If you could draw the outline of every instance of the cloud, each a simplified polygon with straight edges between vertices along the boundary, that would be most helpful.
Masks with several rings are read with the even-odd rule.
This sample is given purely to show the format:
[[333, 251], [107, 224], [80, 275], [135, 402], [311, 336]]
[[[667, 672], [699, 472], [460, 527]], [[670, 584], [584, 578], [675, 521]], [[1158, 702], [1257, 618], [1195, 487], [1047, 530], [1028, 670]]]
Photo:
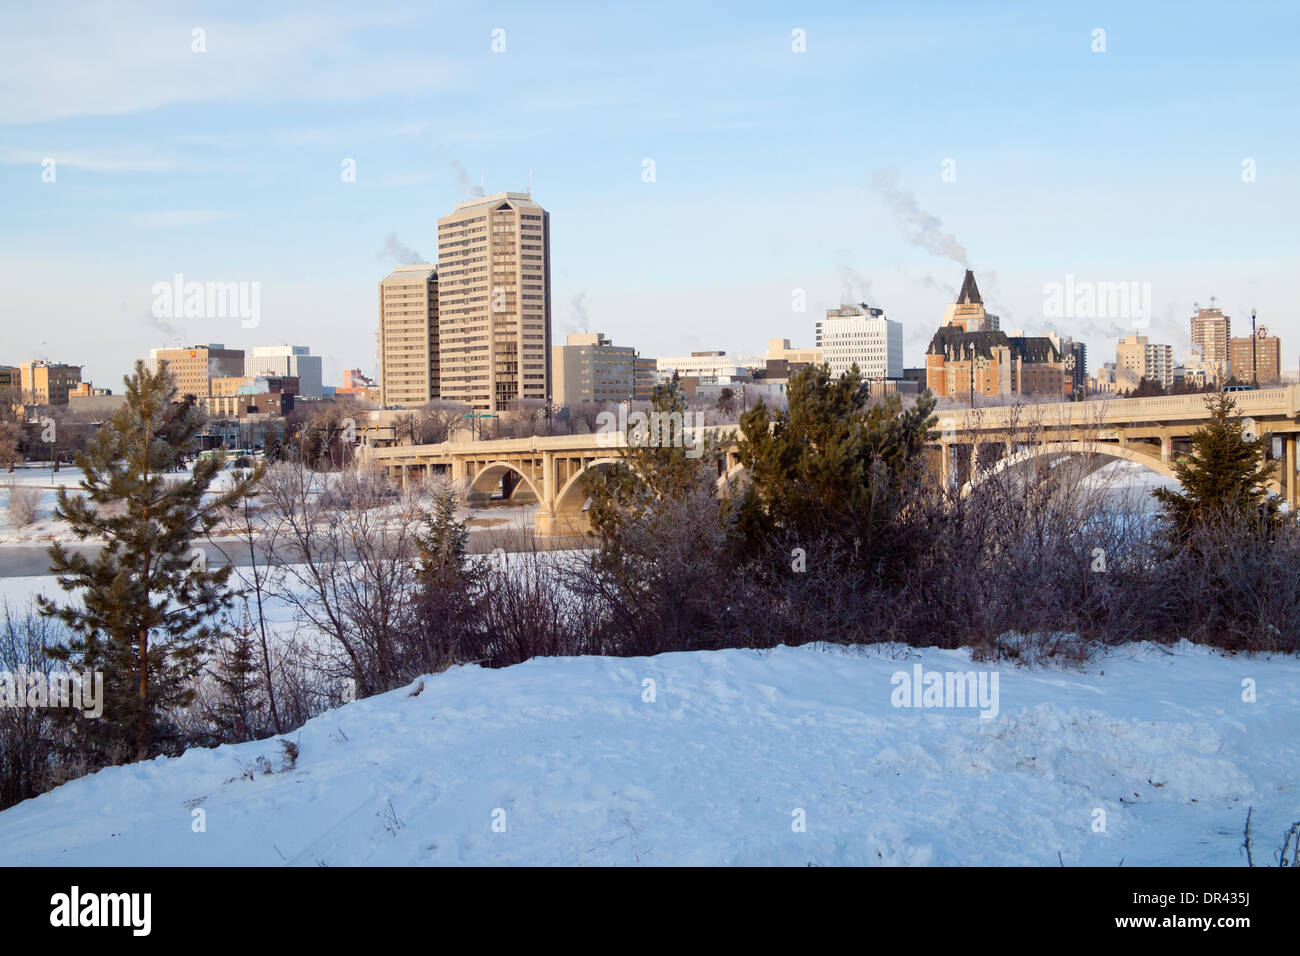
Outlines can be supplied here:
[[952, 234], [942, 232], [940, 219], [922, 209], [913, 194], [899, 185], [897, 171], [891, 168], [872, 170], [870, 177], [870, 188], [881, 196], [889, 210], [894, 214], [903, 228], [907, 241], [933, 254], [946, 257], [964, 266], [969, 266], [968, 256], [964, 248]]
[[98, 172], [156, 172], [174, 169], [176, 164], [170, 159], [120, 155], [100, 152], [51, 148], [43, 150], [30, 148], [0, 147], [0, 163], [10, 165], [28, 165], [39, 166], [47, 159], [53, 159], [57, 166], [77, 168]]
[[[146, 7], [124, 6], [100, 13], [53, 1], [5, 11], [5, 29], [0, 35], [0, 123], [41, 123], [69, 117], [127, 115], [183, 103], [258, 101], [357, 101], [376, 96], [445, 90], [456, 84], [456, 69], [423, 53], [395, 51], [376, 59], [367, 47], [377, 33], [399, 38], [411, 29], [399, 16], [370, 8], [346, 6], [239, 22], [183, 13], [161, 14]], [[204, 29], [204, 53], [193, 50], [195, 29]], [[58, 43], [32, 43], [31, 37], [58, 36]]]

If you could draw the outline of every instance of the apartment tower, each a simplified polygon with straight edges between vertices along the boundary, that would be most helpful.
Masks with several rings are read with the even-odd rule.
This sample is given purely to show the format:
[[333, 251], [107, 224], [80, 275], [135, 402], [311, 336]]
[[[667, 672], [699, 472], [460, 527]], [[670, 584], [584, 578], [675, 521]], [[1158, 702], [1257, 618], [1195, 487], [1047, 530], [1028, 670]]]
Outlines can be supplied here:
[[438, 220], [438, 305], [441, 396], [445, 399], [462, 403], [484, 412], [499, 412], [522, 400], [550, 401], [551, 316], [549, 214], [525, 193], [502, 192], [456, 204], [454, 212]]
[[1229, 344], [1230, 336], [1230, 316], [1224, 315], [1221, 308], [1199, 309], [1190, 320], [1193, 350], [1200, 353], [1198, 358], [1213, 369], [1221, 378], [1229, 373], [1230, 363]]
[[438, 270], [433, 264], [401, 265], [379, 283], [380, 402], [385, 407], [415, 408], [440, 397], [439, 284]]

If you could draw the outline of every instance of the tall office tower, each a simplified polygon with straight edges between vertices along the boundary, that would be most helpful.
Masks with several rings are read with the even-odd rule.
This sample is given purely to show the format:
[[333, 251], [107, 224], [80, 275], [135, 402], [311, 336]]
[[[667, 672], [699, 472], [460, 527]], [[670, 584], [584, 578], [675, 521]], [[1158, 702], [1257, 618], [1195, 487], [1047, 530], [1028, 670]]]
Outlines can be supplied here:
[[440, 396], [439, 311], [439, 277], [437, 268], [433, 264], [401, 265], [379, 283], [380, 402], [385, 407], [416, 408]]
[[242, 349], [227, 349], [221, 344], [214, 343], [183, 348], [151, 348], [150, 357], [155, 366], [162, 360], [167, 361], [169, 371], [175, 379], [179, 396], [194, 395], [201, 407], [208, 408], [212, 394], [212, 380], [218, 378], [240, 377], [244, 376], [245, 354]]
[[322, 397], [323, 387], [322, 360], [320, 356], [312, 356], [308, 346], [264, 346], [254, 347], [245, 361], [245, 375], [250, 376], [293, 377], [299, 380], [297, 395], [304, 398], [318, 399]]
[[1192, 344], [1195, 351], [1199, 352], [1201, 361], [1213, 368], [1221, 378], [1229, 374], [1230, 360], [1229, 350], [1230, 328], [1230, 316], [1224, 315], [1221, 308], [1213, 307], [1206, 309], [1198, 309], [1197, 313], [1190, 318]]
[[503, 192], [457, 204], [453, 213], [438, 220], [439, 287], [438, 302], [442, 397], [489, 413], [507, 409], [518, 399], [551, 402], [551, 328], [549, 214], [525, 193]]
[[825, 319], [816, 323], [816, 349], [820, 351], [833, 376], [839, 377], [856, 363], [864, 379], [901, 379], [903, 372], [902, 324], [886, 318], [882, 309], [874, 308], [863, 303], [859, 306], [844, 305], [827, 311]]

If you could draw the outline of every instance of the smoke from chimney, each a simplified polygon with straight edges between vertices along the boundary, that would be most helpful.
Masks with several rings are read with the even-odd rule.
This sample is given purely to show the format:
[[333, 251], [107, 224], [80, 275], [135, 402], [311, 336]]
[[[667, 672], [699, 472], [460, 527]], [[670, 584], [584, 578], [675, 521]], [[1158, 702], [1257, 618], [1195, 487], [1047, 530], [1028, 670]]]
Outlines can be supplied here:
[[913, 194], [899, 185], [897, 171], [891, 168], [872, 170], [870, 177], [870, 188], [881, 196], [887, 206], [903, 226], [907, 241], [933, 254], [949, 258], [965, 267], [969, 266], [966, 250], [953, 235], [941, 231], [941, 220], [921, 208]]

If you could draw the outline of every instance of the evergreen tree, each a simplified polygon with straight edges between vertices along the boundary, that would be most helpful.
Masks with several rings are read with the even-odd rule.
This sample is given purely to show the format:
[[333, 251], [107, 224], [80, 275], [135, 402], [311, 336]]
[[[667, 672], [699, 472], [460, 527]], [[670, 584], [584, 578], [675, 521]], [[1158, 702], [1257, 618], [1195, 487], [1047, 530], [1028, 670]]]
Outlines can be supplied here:
[[116, 762], [127, 758], [133, 748], [136, 760], [162, 751], [170, 741], [169, 711], [192, 700], [191, 682], [214, 635], [211, 618], [231, 603], [227, 585], [230, 566], [210, 570], [191, 542], [214, 527], [219, 509], [250, 493], [261, 471], [234, 482], [226, 491], [209, 495], [209, 488], [224, 462], [218, 456], [200, 461], [185, 479], [164, 476], [193, 447], [204, 417], [194, 402], [176, 402], [176, 387], [163, 362], [155, 372], [137, 361], [134, 375], [126, 378], [126, 402], [76, 460], [84, 474], [78, 495], [59, 489], [56, 513], [80, 539], [103, 538], [105, 546], [91, 558], [55, 543], [50, 549], [51, 568], [63, 589], [77, 597], [63, 605], [38, 596], [40, 613], [60, 619], [72, 633], [68, 644], [51, 651], [55, 658], [104, 675], [105, 709], [101, 719], [76, 721], [76, 730], [100, 761]]
[[470, 559], [468, 552], [469, 528], [458, 493], [450, 481], [434, 485], [432, 507], [422, 518], [422, 527], [415, 536], [417, 552], [416, 585], [414, 598], [415, 628], [412, 644], [407, 655], [411, 670], [418, 672], [437, 672], [459, 661], [472, 646], [480, 624], [485, 569]]
[[1278, 501], [1267, 488], [1272, 468], [1266, 459], [1267, 439], [1249, 437], [1241, 417], [1236, 414], [1236, 401], [1228, 394], [1219, 392], [1205, 401], [1212, 418], [1191, 436], [1191, 454], [1178, 460], [1172, 467], [1182, 489], [1157, 488], [1151, 493], [1160, 502], [1167, 531], [1175, 541], [1182, 542], [1195, 529], [1217, 521], [1257, 521], [1267, 527], [1278, 519]]
[[641, 520], [654, 511], [657, 503], [666, 500], [681, 500], [693, 492], [711, 489], [719, 474], [717, 466], [722, 447], [714, 440], [704, 440], [699, 457], [688, 456], [683, 442], [666, 441], [656, 422], [667, 421], [675, 428], [687, 425], [688, 405], [678, 379], [675, 374], [672, 381], [655, 387], [650, 410], [643, 425], [635, 415], [629, 416], [626, 447], [621, 461], [604, 472], [590, 472], [584, 476], [584, 489], [591, 499], [588, 514], [594, 532], [608, 541], [617, 541], [619, 529], [629, 522]]
[[839, 541], [847, 552], [873, 553], [879, 563], [890, 564], [909, 543], [902, 519], [908, 494], [925, 481], [925, 447], [936, 400], [926, 391], [912, 408], [904, 409], [897, 394], [873, 406], [868, 386], [856, 367], [836, 378], [825, 364], [805, 367], [792, 375], [787, 389], [788, 409], [776, 415], [769, 428], [769, 412], [761, 401], [740, 419], [744, 436], [738, 450], [742, 464], [748, 469], [749, 482], [739, 506], [741, 531], [750, 548], [756, 549], [774, 536], [803, 545], [828, 538]]
[[219, 648], [213, 678], [220, 691], [213, 714], [222, 740], [226, 742], [242, 742], [263, 737], [257, 696], [261, 681], [257, 659], [257, 645], [254, 637], [255, 628], [245, 603], [240, 624], [231, 627], [231, 635], [226, 646]]

